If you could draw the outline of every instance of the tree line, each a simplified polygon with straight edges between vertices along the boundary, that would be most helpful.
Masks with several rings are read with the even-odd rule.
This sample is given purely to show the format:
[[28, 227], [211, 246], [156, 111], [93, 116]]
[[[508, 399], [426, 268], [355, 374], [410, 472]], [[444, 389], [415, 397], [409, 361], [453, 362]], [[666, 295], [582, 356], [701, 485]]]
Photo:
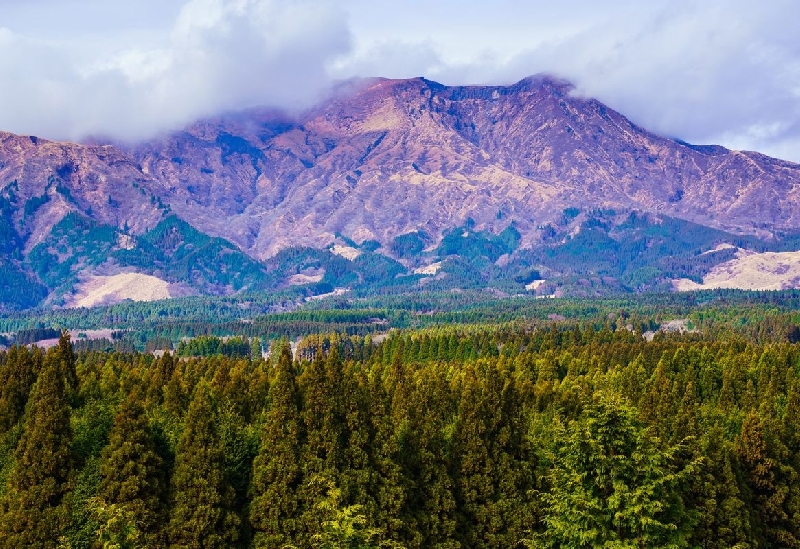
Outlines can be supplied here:
[[623, 326], [527, 326], [509, 324], [396, 331], [379, 341], [342, 334], [316, 335], [300, 343], [294, 357], [287, 341], [275, 342], [272, 357], [175, 357], [123, 352], [74, 351], [67, 333], [49, 351], [16, 346], [0, 354], [0, 547], [311, 547], [500, 548], [529, 547], [752, 547], [800, 547], [800, 346], [792, 343], [762, 343], [732, 334], [711, 340], [696, 335], [659, 334], [651, 343]]

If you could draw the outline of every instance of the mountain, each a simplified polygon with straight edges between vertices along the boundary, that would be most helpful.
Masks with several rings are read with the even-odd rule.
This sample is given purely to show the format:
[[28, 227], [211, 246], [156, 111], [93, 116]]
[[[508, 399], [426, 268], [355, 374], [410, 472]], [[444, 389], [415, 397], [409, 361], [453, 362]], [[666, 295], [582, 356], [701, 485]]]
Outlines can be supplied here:
[[[316, 107], [295, 117], [269, 109], [254, 109], [200, 121], [178, 132], [135, 145], [55, 143], [39, 138], [0, 133], [0, 233], [4, 241], [0, 301], [15, 309], [48, 300], [59, 303], [89, 277], [137, 271], [182, 287], [180, 293], [224, 293], [318, 283], [321, 291], [343, 286], [400, 287], [491, 284], [512, 291], [540, 276], [575, 290], [594, 277], [612, 291], [665, 287], [671, 277], [698, 281], [730, 253], [702, 254], [723, 243], [758, 251], [792, 250], [800, 224], [800, 165], [755, 153], [692, 145], [650, 133], [596, 100], [576, 96], [570, 83], [548, 76], [534, 76], [510, 86], [446, 86], [421, 78], [406, 80], [370, 79], [344, 83]], [[30, 297], [20, 298], [17, 288], [27, 288]]]
[[208, 233], [226, 236], [257, 258], [266, 258], [289, 244], [324, 246], [340, 233], [356, 241], [374, 239], [385, 245], [398, 235], [422, 229], [437, 240], [445, 230], [471, 219], [480, 227], [499, 232], [513, 221], [528, 246], [541, 240], [540, 226], [556, 220], [566, 207], [632, 209], [666, 214], [733, 232], [763, 234], [772, 227], [800, 227], [800, 166], [754, 153], [691, 145], [651, 134], [595, 100], [571, 96], [569, 83], [547, 77], [533, 77], [507, 87], [449, 87], [425, 80], [371, 80], [355, 85], [293, 121], [268, 111], [242, 113], [196, 124], [185, 131], [130, 150], [145, 172], [165, 184], [164, 191], [175, 211]]

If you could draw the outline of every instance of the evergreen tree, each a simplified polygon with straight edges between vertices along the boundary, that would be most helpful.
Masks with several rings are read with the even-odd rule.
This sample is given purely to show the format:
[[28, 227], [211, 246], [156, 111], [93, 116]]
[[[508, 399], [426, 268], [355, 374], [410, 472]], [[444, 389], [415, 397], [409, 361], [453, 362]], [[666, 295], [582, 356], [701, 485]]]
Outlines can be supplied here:
[[299, 495], [304, 512], [302, 521], [309, 536], [319, 530], [321, 525], [316, 505], [326, 497], [325, 490], [329, 484], [339, 485], [339, 474], [343, 464], [346, 426], [341, 410], [342, 366], [336, 347], [331, 347], [327, 361], [323, 355], [322, 349], [318, 348], [314, 360], [305, 372], [302, 378], [304, 393], [303, 419], [305, 438], [304, 450], [302, 458], [303, 470], [303, 481]]
[[34, 547], [54, 547], [66, 523], [68, 512], [64, 505], [64, 497], [69, 489], [69, 480], [72, 463], [70, 444], [72, 436], [70, 425], [70, 412], [64, 380], [62, 348], [56, 347], [47, 352], [42, 369], [27, 405], [25, 427], [15, 453], [16, 462], [9, 478], [3, 506], [3, 516], [0, 522], [0, 546], [9, 548]]
[[266, 412], [262, 429], [260, 450], [254, 461], [249, 520], [254, 533], [254, 545], [258, 548], [278, 548], [288, 545], [297, 544], [302, 526], [300, 516], [302, 510], [299, 505], [297, 492], [302, 479], [300, 464], [301, 421], [298, 406], [298, 394], [289, 344], [284, 342], [277, 362], [275, 376], [269, 391], [270, 408]]
[[100, 486], [100, 498], [107, 505], [113, 505], [129, 519], [150, 545], [157, 546], [163, 543], [163, 539], [159, 534], [165, 518], [164, 502], [166, 495], [165, 465], [159, 455], [142, 406], [142, 394], [135, 390], [122, 404], [115, 418], [108, 445], [104, 448], [101, 456], [100, 473], [102, 478]]
[[4, 433], [10, 429], [22, 418], [29, 395], [42, 361], [42, 353], [37, 349], [30, 351], [26, 347], [13, 346], [8, 352], [6, 362], [0, 370], [0, 434]]
[[260, 338], [256, 336], [251, 339], [250, 344], [250, 359], [253, 361], [258, 361], [262, 359], [262, 349], [261, 342]]
[[701, 436], [700, 445], [706, 463], [697, 476], [691, 479], [691, 491], [699, 512], [698, 524], [691, 537], [691, 545], [711, 549], [727, 549], [735, 547], [746, 547], [751, 538], [750, 523], [748, 512], [737, 481], [737, 466], [733, 452], [732, 444], [724, 440], [721, 429], [715, 426]]
[[502, 548], [515, 546], [532, 520], [531, 506], [525, 497], [532, 487], [530, 458], [525, 451], [519, 434], [522, 430], [521, 410], [513, 384], [501, 368], [480, 364], [480, 375], [469, 367], [464, 378], [458, 414], [453, 437], [452, 448], [459, 520], [458, 535], [467, 547]]
[[686, 538], [691, 525], [688, 516], [682, 513], [682, 496], [677, 489], [682, 478], [694, 470], [693, 465], [679, 471], [671, 470], [672, 452], [661, 450], [636, 419], [635, 411], [609, 397], [601, 396], [555, 441], [557, 448], [549, 478], [551, 490], [546, 496], [545, 531], [538, 540], [540, 546], [558, 548], [564, 547], [589, 549], [598, 547], [633, 548], [680, 547], [686, 545]]
[[369, 455], [371, 433], [369, 411], [368, 380], [362, 366], [349, 361], [345, 365], [341, 391], [342, 413], [346, 424], [347, 440], [344, 446], [344, 465], [340, 474], [340, 484], [343, 497], [355, 504], [363, 505], [367, 511], [374, 509], [374, 501], [369, 495], [369, 489], [373, 472], [370, 466]]
[[172, 505], [170, 522], [168, 528], [169, 539], [171, 547], [200, 548], [229, 548], [236, 542], [239, 536], [240, 519], [233, 510], [234, 493], [225, 475], [224, 456], [215, 424], [215, 414], [210, 389], [204, 380], [196, 386], [185, 420], [184, 431], [177, 446], [175, 470], [172, 479]]
[[[375, 502], [374, 508], [370, 510], [371, 521], [392, 539], [402, 539], [404, 530], [403, 511], [406, 505], [409, 489], [407, 481], [399, 464], [400, 444], [395, 432], [394, 420], [401, 418], [392, 415], [392, 399], [378, 367], [373, 371], [369, 387], [369, 407], [371, 439], [370, 444], [370, 463], [373, 477], [369, 485], [370, 498]], [[394, 374], [389, 376], [397, 381], [402, 375], [402, 366], [398, 358], [393, 367]], [[391, 390], [398, 388], [395, 384]]]
[[770, 443], [766, 435], [764, 422], [755, 412], [751, 412], [744, 421], [741, 434], [736, 443], [736, 452], [741, 462], [752, 497], [752, 521], [756, 535], [767, 545], [777, 547], [800, 547], [797, 537], [791, 526], [791, 521], [786, 509], [787, 499], [789, 495], [789, 486], [795, 482], [797, 475], [792, 467], [783, 463], [779, 452], [775, 448], [777, 442]]
[[66, 383], [66, 389], [70, 395], [74, 394], [77, 390], [78, 386], [78, 379], [76, 371], [76, 360], [70, 340], [70, 333], [63, 329], [57, 347], [58, 351], [56, 355], [58, 358], [59, 366]]
[[443, 434], [447, 427], [448, 411], [452, 409], [447, 380], [437, 366], [417, 373], [409, 407], [410, 430], [413, 434], [414, 468], [413, 474], [416, 482], [413, 498], [409, 505], [415, 516], [415, 520], [422, 537], [422, 546], [434, 549], [458, 548], [458, 542], [454, 539], [456, 530], [455, 509], [456, 505], [453, 495], [453, 483], [448, 471], [446, 444]]

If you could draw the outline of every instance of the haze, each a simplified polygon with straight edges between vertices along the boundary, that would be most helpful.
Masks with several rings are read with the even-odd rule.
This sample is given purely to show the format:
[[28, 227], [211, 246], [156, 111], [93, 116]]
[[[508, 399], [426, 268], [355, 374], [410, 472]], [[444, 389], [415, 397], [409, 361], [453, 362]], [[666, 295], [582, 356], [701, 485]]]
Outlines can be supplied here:
[[111, 2], [96, 0], [0, 0], [0, 130], [74, 141], [96, 135], [136, 141], [221, 112], [265, 104], [297, 111], [319, 100], [334, 81], [356, 76], [425, 77], [447, 84], [506, 84], [542, 71], [571, 79], [580, 94], [596, 97], [651, 131], [697, 143], [719, 143], [731, 148], [754, 150], [800, 162], [800, 36], [794, 27], [800, 16], [800, 4], [787, 0], [630, 1], [602, 2], [575, 0], [561, 2], [421, 0], [401, 2], [350, 0], [336, 3], [310, 0], [149, 0]]

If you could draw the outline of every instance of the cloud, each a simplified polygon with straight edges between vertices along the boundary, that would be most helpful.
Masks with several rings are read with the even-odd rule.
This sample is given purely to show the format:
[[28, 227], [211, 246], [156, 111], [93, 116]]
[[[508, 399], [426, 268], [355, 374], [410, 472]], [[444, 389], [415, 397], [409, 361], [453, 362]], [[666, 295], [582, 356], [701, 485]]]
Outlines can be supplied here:
[[794, 24], [800, 17], [800, 4], [793, 0], [618, 0], [612, 1], [442, 0], [341, 0], [147, 0], [111, 2], [104, 0], [30, 0], [23, 2], [1, 0], [5, 11], [0, 36], [0, 129], [71, 140], [100, 133], [134, 140], [181, 126], [200, 117], [256, 105], [270, 105], [299, 110], [317, 100], [333, 80], [355, 76], [426, 77], [448, 84], [506, 84], [543, 71], [573, 80], [579, 94], [598, 98], [648, 130], [698, 143], [719, 143], [800, 161], [800, 39]]
[[146, 137], [219, 112], [266, 104], [279, 105], [289, 109], [309, 106], [329, 84], [327, 65], [337, 56], [350, 50], [350, 38], [345, 13], [326, 4], [309, 0], [193, 0], [182, 6], [164, 46], [149, 48], [136, 47], [122, 48], [101, 59], [79, 55], [57, 42], [46, 42], [0, 28], [0, 102], [6, 106], [0, 113], [0, 128], [21, 133], [34, 133], [53, 138], [79, 139], [91, 135], [107, 135], [132, 140]]
[[[410, 48], [407, 41], [397, 41], [387, 29], [373, 30], [367, 39], [357, 43], [356, 54], [337, 63], [340, 74], [357, 74], [366, 68], [385, 67], [385, 73], [398, 78], [422, 74], [447, 84], [510, 83], [540, 71], [562, 76], [577, 84], [577, 94], [598, 98], [644, 127], [658, 133], [699, 143], [720, 143], [733, 148], [753, 149], [800, 162], [800, 40], [795, 23], [800, 17], [800, 3], [787, 0], [705, 0], [653, 0], [649, 2], [565, 0], [557, 5], [502, 1], [472, 15], [485, 23], [479, 33], [466, 21], [442, 19], [443, 35], [461, 36], [461, 40], [436, 40], [436, 34]], [[402, 20], [394, 25], [410, 36], [412, 22]]]

